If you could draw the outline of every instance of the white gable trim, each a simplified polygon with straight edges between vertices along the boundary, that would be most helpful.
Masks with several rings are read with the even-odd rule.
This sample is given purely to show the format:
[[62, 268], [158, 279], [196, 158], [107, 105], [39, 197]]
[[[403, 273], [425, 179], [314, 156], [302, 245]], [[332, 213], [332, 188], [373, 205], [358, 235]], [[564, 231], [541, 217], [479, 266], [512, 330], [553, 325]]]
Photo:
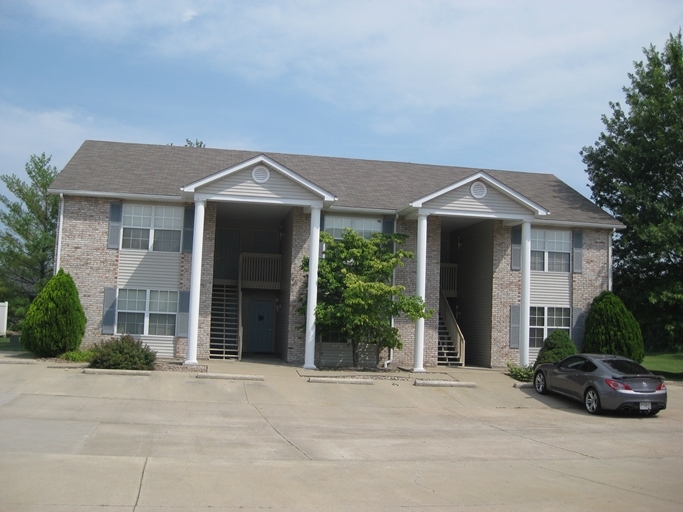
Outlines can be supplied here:
[[480, 180], [500, 191], [502, 193], [531, 210], [535, 215], [542, 216], [549, 215], [550, 211], [538, 204], [534, 202], [482, 171], [481, 171], [440, 190], [411, 202], [405, 209], [414, 208], [423, 208], [426, 203], [431, 200], [458, 188], [465, 186], [477, 180]]
[[197, 191], [197, 189], [231, 174], [235, 173], [254, 165], [261, 164], [266, 164], [271, 169], [275, 170], [315, 194], [320, 196], [322, 201], [329, 202], [338, 200], [334, 195], [322, 188], [307, 180], [291, 170], [265, 155], [261, 154], [234, 166], [189, 184], [181, 188], [182, 193], [193, 194]]

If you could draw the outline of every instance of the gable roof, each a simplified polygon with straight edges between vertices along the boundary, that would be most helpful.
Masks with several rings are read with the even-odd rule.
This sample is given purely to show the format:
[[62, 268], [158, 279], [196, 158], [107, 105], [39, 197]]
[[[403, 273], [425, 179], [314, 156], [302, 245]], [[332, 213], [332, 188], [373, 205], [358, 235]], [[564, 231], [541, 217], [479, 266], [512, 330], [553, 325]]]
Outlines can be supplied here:
[[[210, 176], [263, 155], [263, 152], [93, 141], [85, 141], [76, 153], [54, 180], [50, 188], [52, 193], [109, 197], [151, 197], [182, 201], [181, 188], [201, 181]], [[481, 169], [433, 165], [274, 153], [264, 153], [270, 159], [314, 185], [336, 197], [335, 207], [399, 211], [414, 202], [444, 190], [482, 171]], [[552, 174], [531, 173], [511, 171], [485, 170], [487, 176], [535, 204], [551, 212], [543, 217], [544, 222], [575, 224], [593, 224], [605, 227], [623, 227], [619, 222]]]

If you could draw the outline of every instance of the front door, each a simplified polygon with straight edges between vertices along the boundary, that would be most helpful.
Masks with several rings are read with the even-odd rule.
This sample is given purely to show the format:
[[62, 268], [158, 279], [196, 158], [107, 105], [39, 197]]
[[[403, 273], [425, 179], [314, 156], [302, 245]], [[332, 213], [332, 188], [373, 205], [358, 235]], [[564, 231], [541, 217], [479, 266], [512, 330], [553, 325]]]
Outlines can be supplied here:
[[249, 326], [247, 352], [262, 353], [273, 353], [274, 309], [275, 304], [273, 300], [250, 300]]

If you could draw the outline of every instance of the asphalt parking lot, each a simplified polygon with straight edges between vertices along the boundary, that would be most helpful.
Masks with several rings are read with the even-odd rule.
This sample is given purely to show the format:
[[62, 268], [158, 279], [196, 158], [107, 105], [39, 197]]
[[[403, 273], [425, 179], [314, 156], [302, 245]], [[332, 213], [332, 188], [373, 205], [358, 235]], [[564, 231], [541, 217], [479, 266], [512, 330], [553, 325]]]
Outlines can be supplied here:
[[[683, 386], [669, 385], [669, 408], [653, 418], [618, 415], [589, 416], [580, 405], [560, 397], [538, 395], [531, 389], [513, 387], [513, 380], [497, 371], [481, 369], [432, 369], [425, 375], [403, 373], [384, 378], [368, 373], [308, 371], [273, 360], [245, 362], [208, 362], [210, 373], [230, 378], [199, 378], [193, 373], [155, 372], [148, 376], [85, 374], [82, 369], [51, 368], [51, 363], [16, 364], [16, 354], [0, 352], [0, 511], [19, 511], [145, 511], [222, 511], [267, 509], [301, 511], [555, 511], [683, 510]], [[415, 386], [415, 379], [473, 383], [476, 387]]]

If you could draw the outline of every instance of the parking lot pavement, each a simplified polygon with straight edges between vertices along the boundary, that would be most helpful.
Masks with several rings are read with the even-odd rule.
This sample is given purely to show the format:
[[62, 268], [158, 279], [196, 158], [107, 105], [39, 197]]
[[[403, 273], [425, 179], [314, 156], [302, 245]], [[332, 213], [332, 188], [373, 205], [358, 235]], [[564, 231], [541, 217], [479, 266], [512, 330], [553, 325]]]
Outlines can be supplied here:
[[[499, 371], [482, 369], [431, 369], [427, 374], [311, 371], [270, 360], [251, 362], [208, 362], [209, 372], [223, 376], [260, 376], [263, 380], [227, 378], [198, 379], [193, 373], [154, 372], [149, 376], [84, 374], [81, 369], [49, 368], [50, 363], [0, 364], [0, 511], [100, 511], [169, 511], [258, 509], [295, 510], [469, 511], [512, 510], [682, 510], [683, 489], [679, 481], [683, 471], [683, 386], [669, 385], [669, 408], [653, 418], [617, 415], [589, 416], [579, 404], [560, 397], [536, 395], [533, 389], [512, 387], [514, 382]], [[415, 378], [475, 383], [476, 387], [414, 386]], [[351, 383], [371, 379], [371, 386]]]

